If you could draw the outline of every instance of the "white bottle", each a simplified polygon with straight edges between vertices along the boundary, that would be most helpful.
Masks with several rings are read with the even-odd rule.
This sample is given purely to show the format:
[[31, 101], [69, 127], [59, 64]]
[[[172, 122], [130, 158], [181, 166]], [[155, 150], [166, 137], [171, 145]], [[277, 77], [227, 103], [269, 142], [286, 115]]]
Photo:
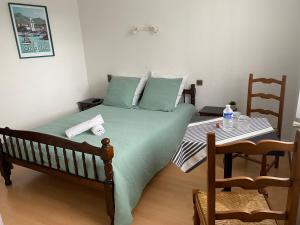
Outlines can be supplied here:
[[233, 111], [230, 107], [230, 105], [226, 105], [226, 107], [223, 112], [223, 130], [228, 131], [232, 130], [233, 128]]

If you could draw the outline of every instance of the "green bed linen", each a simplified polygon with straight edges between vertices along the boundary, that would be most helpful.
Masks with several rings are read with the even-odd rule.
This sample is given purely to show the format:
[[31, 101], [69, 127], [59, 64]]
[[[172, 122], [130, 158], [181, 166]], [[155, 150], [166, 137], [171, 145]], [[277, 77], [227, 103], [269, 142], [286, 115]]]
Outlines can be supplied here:
[[[146, 185], [156, 173], [166, 166], [180, 144], [187, 126], [192, 116], [195, 112], [195, 108], [189, 104], [179, 104], [173, 112], [168, 112], [152, 111], [140, 109], [127, 109], [101, 105], [82, 112], [73, 114], [50, 123], [33, 130], [36, 131], [66, 138], [65, 134], [65, 130], [79, 123], [87, 120], [99, 114], [101, 114], [105, 122], [103, 125], [106, 131], [101, 137], [93, 135], [90, 130], [70, 139], [77, 142], [85, 141], [94, 146], [100, 147], [102, 138], [106, 137], [110, 139], [115, 151], [115, 155], [113, 159], [113, 166], [115, 189], [115, 225], [129, 225], [132, 221], [131, 211], [136, 205]], [[95, 179], [90, 155], [86, 155], [86, 161], [89, 178]], [[104, 180], [104, 171], [102, 161], [97, 157], [96, 161], [98, 170], [101, 175], [99, 180]], [[81, 154], [77, 153], [76, 155], [79, 174], [83, 175], [83, 171]], [[74, 167], [70, 152], [67, 152], [69, 169], [74, 173]], [[62, 156], [62, 151], [58, 150], [60, 160], [61, 170], [66, 170]], [[50, 149], [52, 167], [56, 168], [53, 149]], [[43, 149], [43, 156], [45, 163], [47, 160], [46, 153]], [[37, 157], [39, 151], [35, 149]], [[22, 151], [22, 158], [25, 158]]]

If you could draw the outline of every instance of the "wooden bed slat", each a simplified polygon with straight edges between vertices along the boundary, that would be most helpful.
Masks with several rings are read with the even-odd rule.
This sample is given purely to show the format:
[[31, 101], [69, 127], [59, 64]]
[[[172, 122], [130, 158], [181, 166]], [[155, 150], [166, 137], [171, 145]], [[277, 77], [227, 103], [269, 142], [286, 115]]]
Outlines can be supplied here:
[[4, 146], [5, 146], [5, 150], [7, 153], [8, 154], [9, 154], [9, 150], [6, 136], [4, 135], [3, 134]]
[[2, 155], [4, 153], [2, 140], [0, 137], [0, 155]]
[[24, 152], [25, 152], [25, 157], [26, 161], [29, 161], [29, 155], [27, 145], [25, 139], [22, 139]]
[[50, 168], [52, 168], [51, 156], [50, 155], [49, 147], [50, 146], [46, 145], [46, 151], [48, 162]]
[[83, 163], [84, 175], [86, 177], [88, 177], [86, 165], [85, 157], [85, 153], [82, 153], [82, 159]]
[[55, 145], [54, 148], [55, 160], [57, 168], [59, 171], [61, 167], [60, 166], [59, 160], [57, 147]]
[[23, 159], [21, 150], [19, 140], [20, 139], [16, 138], [17, 148], [20, 160], [21, 159]]
[[99, 180], [99, 178], [97, 170], [95, 157], [93, 154], [92, 158], [94, 173], [96, 181], [97, 180]]
[[32, 154], [33, 162], [36, 163], [37, 163], [36, 158], [35, 152], [34, 149], [33, 143], [34, 142], [30, 141], [30, 145]]
[[39, 143], [38, 142], [38, 146], [39, 156], [41, 161], [41, 165], [44, 165], [44, 161], [41, 148], [41, 144]]
[[64, 160], [66, 171], [67, 173], [71, 172], [69, 170], [69, 167], [67, 157], [66, 150], [64, 147], [63, 150]]
[[78, 175], [78, 168], [76, 156], [75, 151], [72, 151], [72, 154], [74, 166], [75, 174]]
[[16, 157], [16, 153], [12, 138], [13, 137], [9, 137], [9, 140], [12, 152], [13, 157]]

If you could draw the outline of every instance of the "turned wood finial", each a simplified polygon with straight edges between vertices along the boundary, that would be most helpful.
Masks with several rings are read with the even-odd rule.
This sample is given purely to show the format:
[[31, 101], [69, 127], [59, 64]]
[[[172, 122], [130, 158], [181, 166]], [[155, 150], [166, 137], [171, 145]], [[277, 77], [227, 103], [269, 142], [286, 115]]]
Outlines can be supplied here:
[[101, 143], [106, 146], [110, 144], [110, 139], [106, 138], [105, 138], [103, 139], [102, 139]]
[[102, 144], [102, 148], [101, 148], [104, 153], [102, 156], [102, 158], [104, 161], [111, 160], [114, 156], [114, 151], [113, 146], [110, 145], [110, 139], [106, 138], [104, 138], [104, 140], [103, 138], [101, 142]]
[[101, 140], [102, 145], [101, 152], [102, 150], [101, 159], [103, 160], [104, 164], [104, 166], [106, 178], [107, 181], [111, 181], [113, 178], [113, 174], [112, 159], [114, 156], [114, 151], [113, 146], [110, 145], [110, 139], [106, 138], [105, 138]]

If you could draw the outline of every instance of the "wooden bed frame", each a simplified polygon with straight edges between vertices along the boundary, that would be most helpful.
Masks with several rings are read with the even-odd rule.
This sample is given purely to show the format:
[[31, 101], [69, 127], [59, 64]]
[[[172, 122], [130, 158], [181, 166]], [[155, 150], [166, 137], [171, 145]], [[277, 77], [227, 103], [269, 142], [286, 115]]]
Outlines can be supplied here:
[[[112, 160], [114, 156], [114, 149], [110, 144], [110, 140], [107, 138], [101, 139], [102, 147], [100, 148], [91, 145], [86, 142], [81, 143], [75, 142], [62, 138], [46, 134], [29, 131], [12, 130], [7, 127], [5, 128], [0, 128], [0, 172], [5, 181], [6, 186], [12, 185], [12, 182], [10, 178], [12, 169], [14, 164], [47, 174], [56, 176], [81, 184], [94, 188], [104, 190], [106, 203], [107, 213], [110, 218], [110, 224], [114, 225], [114, 214], [115, 210], [114, 203], [114, 185]], [[94, 173], [96, 179], [90, 179], [88, 176], [85, 158], [85, 154], [91, 154]], [[101, 158], [104, 164], [105, 177], [105, 181], [99, 181], [100, 173], [99, 175], [96, 166], [96, 156]], [[186, 89], [183, 91], [184, 101], [186, 100], [186, 96], [189, 95], [191, 104], [195, 105], [195, 97], [196, 91], [195, 86], [193, 83], [190, 89]], [[78, 157], [78, 153], [81, 153], [83, 164], [84, 176], [79, 175], [76, 156]], [[67, 150], [72, 152], [72, 157], [74, 166], [75, 174], [71, 173], [68, 165]], [[59, 160], [59, 151], [63, 151], [61, 153], [65, 166], [65, 171], [61, 170], [61, 166]], [[54, 148], [55, 164], [51, 161], [49, 147]], [[46, 150], [47, 160], [43, 157], [42, 146], [44, 146]], [[12, 156], [8, 153], [8, 149], [11, 149]], [[31, 157], [33, 162], [29, 161]], [[21, 150], [23, 148], [23, 156]], [[37, 147], [33, 148], [35, 144]], [[20, 158], [16, 156], [22, 156]]]

